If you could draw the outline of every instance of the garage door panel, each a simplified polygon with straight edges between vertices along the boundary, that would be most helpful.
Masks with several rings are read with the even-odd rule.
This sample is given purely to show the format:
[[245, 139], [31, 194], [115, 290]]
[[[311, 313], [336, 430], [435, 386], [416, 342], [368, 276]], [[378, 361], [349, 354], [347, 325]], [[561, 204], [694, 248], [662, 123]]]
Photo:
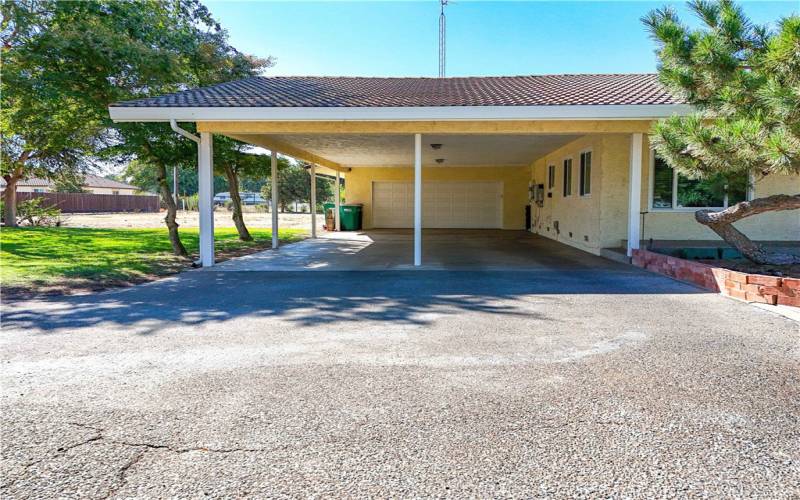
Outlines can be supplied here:
[[[500, 228], [502, 217], [502, 186], [501, 182], [433, 182], [423, 183], [423, 227], [432, 228]], [[413, 228], [414, 191], [412, 182], [373, 182], [373, 225], [377, 228]]]

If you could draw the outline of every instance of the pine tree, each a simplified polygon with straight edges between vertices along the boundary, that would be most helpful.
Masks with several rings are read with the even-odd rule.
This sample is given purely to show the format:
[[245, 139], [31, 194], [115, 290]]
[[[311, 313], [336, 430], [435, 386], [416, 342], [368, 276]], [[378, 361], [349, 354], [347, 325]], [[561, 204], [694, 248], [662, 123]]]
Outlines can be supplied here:
[[[679, 20], [674, 10], [668, 7], [652, 11], [642, 19], [658, 46], [660, 81], [674, 94], [682, 97], [697, 110], [695, 115], [669, 118], [656, 122], [650, 138], [657, 152], [676, 172], [691, 178], [744, 175], [757, 179], [770, 175], [800, 175], [800, 15], [782, 18], [774, 31], [752, 24], [740, 7], [729, 0], [694, 0], [688, 5], [703, 23], [702, 29], [690, 29]], [[754, 242], [733, 226], [734, 222], [756, 214], [800, 208], [800, 194], [788, 193], [740, 202], [722, 211], [698, 210], [695, 219], [710, 228], [749, 259], [760, 264], [800, 264], [800, 257], [771, 251]]]

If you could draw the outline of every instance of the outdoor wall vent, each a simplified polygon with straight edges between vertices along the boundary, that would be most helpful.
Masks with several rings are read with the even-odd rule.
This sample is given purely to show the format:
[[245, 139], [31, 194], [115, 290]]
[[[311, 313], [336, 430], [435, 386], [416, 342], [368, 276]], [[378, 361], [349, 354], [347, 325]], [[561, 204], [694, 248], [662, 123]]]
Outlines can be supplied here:
[[436, 161], [436, 163], [440, 164], [444, 162], [446, 160], [443, 158], [438, 158], [434, 161]]
[[441, 149], [443, 144], [437, 143], [430, 145], [432, 149], [437, 150]]

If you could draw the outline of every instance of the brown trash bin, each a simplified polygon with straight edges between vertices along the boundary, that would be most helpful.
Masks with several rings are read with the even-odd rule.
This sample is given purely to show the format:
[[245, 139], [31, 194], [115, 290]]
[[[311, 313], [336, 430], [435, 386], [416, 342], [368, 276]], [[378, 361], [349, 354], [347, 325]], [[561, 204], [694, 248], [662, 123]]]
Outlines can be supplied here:
[[335, 231], [335, 216], [334, 209], [329, 209], [325, 211], [325, 229], [329, 231]]

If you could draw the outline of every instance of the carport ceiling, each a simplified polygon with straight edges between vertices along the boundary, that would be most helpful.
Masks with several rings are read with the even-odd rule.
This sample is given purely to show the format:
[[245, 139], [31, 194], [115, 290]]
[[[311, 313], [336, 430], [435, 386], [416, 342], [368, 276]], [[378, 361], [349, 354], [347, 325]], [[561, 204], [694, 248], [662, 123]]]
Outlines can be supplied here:
[[[478, 165], [519, 166], [528, 165], [534, 160], [580, 137], [576, 135], [423, 135], [423, 164], [433, 166], [438, 158], [445, 158], [443, 166], [452, 165], [465, 166]], [[389, 166], [412, 165], [414, 151], [413, 136], [407, 135], [293, 134], [281, 134], [264, 136], [251, 136], [241, 135], [236, 137], [258, 144], [258, 138], [285, 144], [346, 166]], [[432, 148], [430, 144], [442, 144], [438, 150]]]

